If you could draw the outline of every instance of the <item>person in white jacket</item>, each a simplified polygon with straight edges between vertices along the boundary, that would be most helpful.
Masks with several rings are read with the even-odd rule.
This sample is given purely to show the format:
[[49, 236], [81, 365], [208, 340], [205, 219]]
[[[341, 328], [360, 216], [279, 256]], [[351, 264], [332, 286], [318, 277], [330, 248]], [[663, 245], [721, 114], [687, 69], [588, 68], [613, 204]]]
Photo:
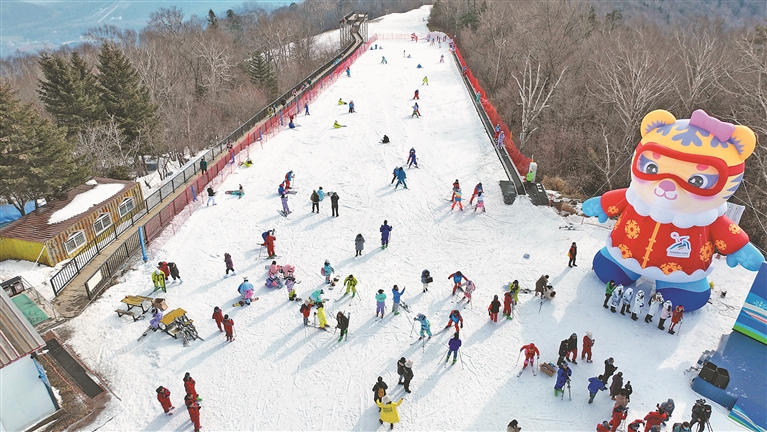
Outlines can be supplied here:
[[652, 322], [654, 316], [659, 312], [660, 308], [664, 301], [662, 294], [656, 291], [651, 297], [649, 304], [649, 309], [647, 314], [645, 318], [645, 322], [648, 323]]
[[644, 307], [644, 290], [638, 290], [633, 302], [630, 312], [631, 312], [631, 319], [635, 321], [638, 319], [638, 315], [640, 312], [642, 307]]
[[623, 293], [621, 311], [620, 310], [621, 315], [625, 315], [625, 312], [629, 310], [630, 309], [631, 301], [633, 294], [633, 289], [631, 288], [626, 288]]
[[660, 314], [660, 319], [658, 327], [661, 330], [665, 330], [664, 324], [666, 320], [672, 315], [673, 311], [673, 306], [671, 300], [666, 300], [663, 304]]
[[612, 294], [610, 301], [611, 305], [611, 312], [614, 313], [616, 312], [616, 308], [620, 306], [621, 301], [623, 294], [623, 285], [618, 284]]

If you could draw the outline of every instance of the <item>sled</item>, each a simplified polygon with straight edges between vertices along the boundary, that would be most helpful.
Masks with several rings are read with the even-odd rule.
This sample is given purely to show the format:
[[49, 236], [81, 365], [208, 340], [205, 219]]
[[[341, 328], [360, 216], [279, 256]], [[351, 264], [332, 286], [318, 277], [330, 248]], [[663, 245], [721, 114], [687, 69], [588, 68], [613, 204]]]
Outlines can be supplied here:
[[229, 195], [240, 196], [244, 196], [244, 192], [241, 193], [239, 190], [233, 190], [231, 191], [225, 191], [225, 194]]
[[554, 364], [549, 362], [550, 363], [542, 363], [540, 364], [540, 368], [545, 374], [549, 376], [553, 376], [557, 373], [557, 369]]

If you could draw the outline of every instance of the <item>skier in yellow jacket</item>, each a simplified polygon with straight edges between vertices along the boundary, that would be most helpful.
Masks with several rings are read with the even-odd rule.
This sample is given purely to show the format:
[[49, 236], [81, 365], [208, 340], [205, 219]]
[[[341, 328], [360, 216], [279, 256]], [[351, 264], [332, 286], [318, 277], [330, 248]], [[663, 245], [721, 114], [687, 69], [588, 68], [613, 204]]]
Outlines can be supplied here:
[[161, 290], [166, 293], [165, 276], [163, 271], [158, 268], [153, 272], [151, 276], [154, 286], [154, 291]]
[[398, 402], [392, 402], [390, 396], [387, 395], [382, 398], [382, 401], [375, 402], [380, 409], [380, 417], [379, 421], [382, 425], [385, 421], [386, 422], [390, 423], [390, 429], [393, 429], [395, 423], [399, 423], [400, 419], [397, 408], [403, 401], [402, 397]]
[[316, 313], [319, 320], [319, 328], [325, 330], [327, 323], [324, 307], [323, 303], [321, 302], [320, 302], [316, 304], [317, 309]]
[[351, 274], [344, 279], [344, 286], [346, 286], [346, 290], [344, 296], [349, 294], [350, 290], [352, 293], [352, 297], [353, 299], [357, 292], [356, 287], [356, 286], [358, 282], [356, 278]]

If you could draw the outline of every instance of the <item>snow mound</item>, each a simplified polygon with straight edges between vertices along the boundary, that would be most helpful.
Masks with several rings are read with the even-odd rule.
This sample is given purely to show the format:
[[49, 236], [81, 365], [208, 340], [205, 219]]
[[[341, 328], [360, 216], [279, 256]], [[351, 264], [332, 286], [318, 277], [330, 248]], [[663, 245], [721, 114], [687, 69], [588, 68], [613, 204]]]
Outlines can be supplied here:
[[[54, 224], [62, 222], [87, 211], [92, 207], [105, 201], [122, 191], [125, 185], [118, 183], [112, 184], [97, 184], [95, 188], [77, 195], [71, 202], [61, 209], [52, 213], [47, 224]], [[86, 184], [93, 185], [90, 182], [96, 183], [93, 179]]]

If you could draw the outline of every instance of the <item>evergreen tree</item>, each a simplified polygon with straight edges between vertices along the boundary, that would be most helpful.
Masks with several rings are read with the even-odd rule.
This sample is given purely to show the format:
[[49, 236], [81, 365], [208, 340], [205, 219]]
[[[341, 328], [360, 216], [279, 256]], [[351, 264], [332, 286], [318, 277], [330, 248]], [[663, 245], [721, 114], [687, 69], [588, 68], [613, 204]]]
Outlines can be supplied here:
[[218, 19], [212, 9], [209, 9], [208, 16], [208, 27], [211, 28], [217, 29], [218, 27]]
[[158, 125], [156, 107], [151, 100], [149, 91], [140, 81], [138, 73], [129, 60], [117, 47], [110, 43], [105, 43], [102, 47], [99, 57], [99, 65], [98, 86], [101, 92], [100, 97], [107, 114], [115, 120], [128, 143], [135, 143], [140, 140], [141, 147], [139, 152], [142, 156], [150, 152], [153, 137]]
[[280, 95], [275, 72], [273, 66], [264, 53], [256, 50], [247, 61], [245, 68], [251, 82], [266, 91], [270, 100], [274, 100]]
[[66, 128], [67, 138], [71, 139], [79, 134], [87, 125], [99, 123], [104, 120], [105, 115], [103, 107], [99, 99], [95, 76], [91, 72], [87, 63], [74, 51], [68, 64], [62, 57], [50, 55], [46, 53], [41, 54], [39, 62], [45, 79], [40, 79], [40, 86], [38, 93], [47, 110], [56, 120], [58, 126]]

